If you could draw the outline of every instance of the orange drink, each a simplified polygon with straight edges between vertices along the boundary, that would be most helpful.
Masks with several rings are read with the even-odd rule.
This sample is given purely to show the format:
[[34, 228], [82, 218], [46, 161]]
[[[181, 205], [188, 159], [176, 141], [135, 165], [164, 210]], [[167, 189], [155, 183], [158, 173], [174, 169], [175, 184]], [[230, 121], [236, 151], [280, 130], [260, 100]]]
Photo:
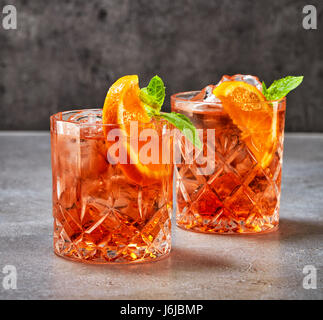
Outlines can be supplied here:
[[[180, 141], [181, 154], [182, 160], [176, 166], [176, 183], [177, 205], [176, 220], [179, 227], [194, 231], [212, 233], [255, 233], [275, 230], [279, 222], [279, 211], [284, 133], [285, 107], [286, 98], [268, 102], [261, 91], [261, 85], [255, 77], [237, 75], [233, 77], [225, 76], [217, 86], [210, 85], [201, 91], [174, 94], [171, 98], [172, 110], [186, 115], [199, 130], [203, 146], [201, 150], [194, 149], [194, 161], [187, 161], [187, 157], [192, 155], [184, 150], [183, 140]], [[197, 160], [198, 154], [203, 155], [208, 163], [208, 170]]]
[[[164, 152], [165, 143], [161, 143], [168, 125], [165, 121], [156, 121], [145, 116], [137, 95], [138, 79], [134, 76], [125, 77], [110, 88], [103, 109], [76, 110], [57, 113], [51, 117], [51, 134], [53, 189], [54, 251], [57, 255], [74, 260], [91, 263], [128, 263], [154, 261], [168, 255], [171, 249], [172, 178], [173, 168], [172, 163], [152, 163], [137, 157], [146, 145], [141, 137], [145, 130], [153, 131], [157, 148], [155, 151], [160, 155]], [[138, 134], [131, 137], [130, 128], [133, 122]], [[120, 161], [122, 153], [125, 157]]]

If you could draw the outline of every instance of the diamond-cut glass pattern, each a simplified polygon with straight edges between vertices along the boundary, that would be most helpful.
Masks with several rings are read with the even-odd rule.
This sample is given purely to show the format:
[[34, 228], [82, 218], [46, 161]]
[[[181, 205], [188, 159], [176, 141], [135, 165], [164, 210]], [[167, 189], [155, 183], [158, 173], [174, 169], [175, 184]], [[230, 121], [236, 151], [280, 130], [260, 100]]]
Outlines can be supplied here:
[[[285, 113], [284, 109], [277, 111], [277, 135], [272, 158], [270, 162], [266, 168], [262, 168], [244, 141], [242, 133], [234, 124], [227, 114], [218, 110], [205, 112], [185, 112], [186, 108], [177, 109], [176, 101], [172, 103], [172, 110], [186, 114], [198, 128], [204, 129], [209, 128], [215, 128], [215, 142], [214, 146], [215, 152], [215, 168], [212, 174], [200, 176], [197, 163], [185, 164], [185, 154], [182, 147], [182, 162], [175, 167], [176, 179], [177, 211], [176, 216], [177, 225], [185, 229], [201, 232], [216, 233], [247, 233], [266, 232], [275, 229], [279, 222], [279, 208], [281, 184], [284, 121]], [[206, 133], [203, 133], [203, 142], [207, 144]]]
[[[52, 146], [53, 188], [54, 242], [54, 252], [61, 256], [75, 260], [92, 263], [124, 263], [156, 260], [168, 254], [171, 248], [172, 179], [172, 175], [163, 177], [155, 183], [143, 187], [128, 179], [118, 165], [109, 164], [104, 157], [106, 148], [103, 133], [93, 132], [92, 137], [84, 137], [75, 124], [75, 130], [66, 132], [63, 122], [59, 133], [54, 126], [51, 134]], [[74, 125], [68, 122], [70, 128]]]

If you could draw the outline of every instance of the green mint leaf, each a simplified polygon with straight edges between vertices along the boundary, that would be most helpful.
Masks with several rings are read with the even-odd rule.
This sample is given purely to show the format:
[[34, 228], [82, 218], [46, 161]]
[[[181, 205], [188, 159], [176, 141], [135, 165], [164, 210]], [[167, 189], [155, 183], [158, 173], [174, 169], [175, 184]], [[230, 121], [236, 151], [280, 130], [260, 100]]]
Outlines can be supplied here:
[[147, 87], [141, 89], [140, 92], [139, 97], [141, 101], [148, 105], [157, 111], [161, 111], [160, 110], [163, 104], [165, 97], [165, 88], [164, 84], [162, 80], [159, 76], [155, 75], [150, 81]]
[[145, 110], [150, 118], [151, 117], [157, 116], [159, 115], [159, 111], [158, 111], [154, 108], [152, 107], [148, 104], [144, 103], [143, 105]]
[[159, 76], [155, 75], [150, 81], [148, 85], [147, 90], [149, 95], [155, 98], [160, 107], [162, 106], [165, 98], [165, 88], [164, 84], [162, 80]]
[[175, 112], [167, 113], [161, 112], [159, 116], [165, 119], [172, 124], [182, 132], [186, 138], [192, 142], [197, 148], [201, 150], [202, 148], [202, 144], [199, 138], [197, 131], [195, 127], [192, 123], [189, 118], [182, 114], [176, 113]]
[[156, 101], [154, 97], [149, 95], [148, 92], [147, 88], [144, 88], [140, 90], [139, 96], [140, 100], [144, 103], [146, 109], [146, 105], [147, 106], [151, 109], [153, 109], [157, 111], [158, 113], [161, 108], [161, 107], [157, 101]]
[[265, 96], [267, 100], [269, 100], [267, 96], [268, 96], [268, 90], [266, 86], [264, 80], [262, 83], [262, 92], [264, 96]]
[[287, 77], [277, 80], [276, 80], [272, 83], [270, 87], [265, 90], [264, 91], [264, 87], [266, 87], [263, 82], [263, 92], [267, 100], [278, 100], [286, 96], [289, 92], [293, 90], [300, 85], [303, 80], [303, 76], [293, 77], [295, 76], [287, 76]]

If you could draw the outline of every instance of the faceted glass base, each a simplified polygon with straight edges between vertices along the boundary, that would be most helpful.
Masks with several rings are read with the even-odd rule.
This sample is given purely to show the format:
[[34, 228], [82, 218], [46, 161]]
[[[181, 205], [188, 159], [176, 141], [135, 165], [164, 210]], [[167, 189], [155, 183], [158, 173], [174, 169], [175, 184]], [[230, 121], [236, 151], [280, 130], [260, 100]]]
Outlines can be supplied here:
[[216, 234], [227, 235], [251, 234], [260, 234], [269, 233], [279, 230], [279, 225], [277, 221], [277, 224], [268, 225], [264, 228], [254, 229], [246, 228], [244, 224], [236, 225], [235, 223], [231, 223], [231, 225], [235, 224], [236, 228], [230, 228], [229, 225], [224, 226], [220, 224], [220, 225], [213, 228], [206, 224], [199, 225], [195, 225], [193, 226], [189, 224], [177, 223], [178, 227], [184, 230], [189, 231], [200, 233]]

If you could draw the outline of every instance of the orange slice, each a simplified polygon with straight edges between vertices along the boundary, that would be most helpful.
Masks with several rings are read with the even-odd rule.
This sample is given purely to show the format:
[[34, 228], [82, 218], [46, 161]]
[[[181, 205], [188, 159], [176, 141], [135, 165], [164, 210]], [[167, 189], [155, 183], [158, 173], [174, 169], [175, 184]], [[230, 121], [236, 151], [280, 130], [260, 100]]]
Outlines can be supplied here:
[[150, 119], [145, 111], [139, 98], [139, 81], [137, 75], [128, 75], [118, 79], [109, 89], [106, 97], [103, 109], [103, 123], [114, 124], [124, 124], [132, 120], [136, 120], [140, 122], [149, 123]]
[[[171, 166], [162, 164], [162, 139], [160, 133], [159, 136], [159, 164], [144, 164], [140, 162], [137, 151], [132, 146], [130, 142], [130, 121], [138, 121], [138, 137], [143, 129], [149, 128], [154, 129], [159, 133], [160, 131], [156, 122], [151, 121], [151, 119], [147, 114], [139, 97], [139, 83], [137, 75], [128, 75], [117, 80], [109, 89], [105, 100], [102, 117], [103, 124], [116, 124], [120, 128], [123, 135], [128, 138], [124, 146], [127, 151], [127, 164], [119, 164], [120, 168], [129, 179], [141, 185], [146, 185], [160, 181], [161, 178], [171, 175]], [[146, 142], [138, 141], [138, 151]], [[107, 135], [109, 130], [108, 126], [104, 126], [105, 135]], [[134, 163], [131, 164], [131, 158]]]
[[277, 136], [277, 120], [272, 107], [266, 100], [263, 94], [254, 86], [242, 81], [226, 81], [217, 86], [213, 91], [214, 95], [218, 97], [222, 101], [225, 112], [230, 116], [232, 120], [242, 132], [242, 139], [246, 144], [262, 168], [266, 168], [269, 165], [275, 151]]

